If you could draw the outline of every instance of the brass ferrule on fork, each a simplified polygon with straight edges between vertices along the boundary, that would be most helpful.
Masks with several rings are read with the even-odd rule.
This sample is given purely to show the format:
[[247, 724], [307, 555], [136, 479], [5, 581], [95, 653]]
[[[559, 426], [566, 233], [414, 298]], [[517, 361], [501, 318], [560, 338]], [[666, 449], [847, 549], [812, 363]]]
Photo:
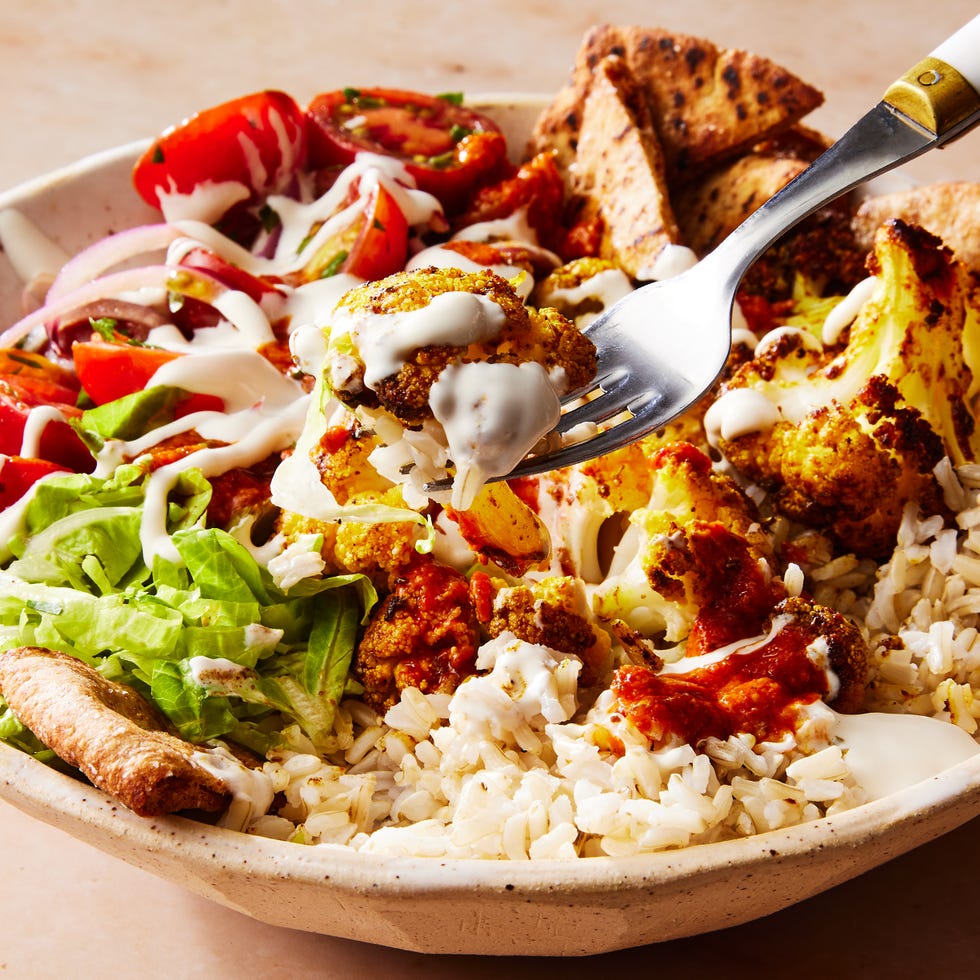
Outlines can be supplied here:
[[[980, 95], [960, 72], [942, 60], [930, 56], [916, 65], [890, 86], [883, 99], [885, 103], [918, 126], [946, 142], [955, 137], [962, 124], [980, 112]], [[949, 133], [949, 139], [941, 139]]]

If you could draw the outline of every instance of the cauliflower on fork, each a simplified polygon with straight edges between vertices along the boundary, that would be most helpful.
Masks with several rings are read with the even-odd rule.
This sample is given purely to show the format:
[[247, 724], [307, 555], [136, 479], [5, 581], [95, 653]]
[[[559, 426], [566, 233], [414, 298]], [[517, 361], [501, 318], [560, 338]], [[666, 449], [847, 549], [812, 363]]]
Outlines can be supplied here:
[[374, 427], [389, 451], [375, 455], [375, 466], [393, 478], [413, 477], [417, 467], [423, 484], [455, 470], [456, 476], [452, 504], [464, 511], [488, 477], [505, 475], [553, 427], [559, 415], [559, 396], [587, 384], [595, 373], [595, 350], [590, 341], [556, 310], [527, 307], [510, 282], [491, 271], [467, 272], [458, 269], [432, 267], [398, 274], [351, 290], [342, 298], [332, 317], [325, 371], [327, 383], [336, 396]]

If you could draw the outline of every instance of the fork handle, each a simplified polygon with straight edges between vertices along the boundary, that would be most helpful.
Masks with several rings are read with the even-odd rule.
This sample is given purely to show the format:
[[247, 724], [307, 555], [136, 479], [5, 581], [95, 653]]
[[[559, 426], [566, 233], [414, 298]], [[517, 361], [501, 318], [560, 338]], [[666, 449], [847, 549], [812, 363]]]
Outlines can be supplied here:
[[752, 262], [776, 239], [819, 208], [862, 183], [916, 157], [934, 147], [941, 146], [965, 134], [980, 122], [980, 16], [974, 18], [893, 84], [878, 103], [821, 156], [744, 221], [743, 223], [703, 261], [719, 264], [734, 289]]

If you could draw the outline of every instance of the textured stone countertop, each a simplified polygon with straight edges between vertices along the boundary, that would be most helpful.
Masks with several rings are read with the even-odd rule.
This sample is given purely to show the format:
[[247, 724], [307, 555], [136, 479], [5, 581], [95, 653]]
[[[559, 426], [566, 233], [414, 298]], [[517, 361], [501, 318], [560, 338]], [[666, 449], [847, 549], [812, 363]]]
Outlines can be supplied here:
[[[890, 82], [977, 12], [971, 0], [947, 0], [924, 7], [909, 0], [824, 0], [818, 3], [715, 0], [502, 1], [485, 5], [419, 0], [409, 3], [374, 0], [224, 0], [212, 3], [87, 0], [4, 0], [0, 7], [0, 190], [98, 150], [153, 134], [197, 109], [265, 86], [285, 89], [300, 99], [343, 85], [385, 84], [424, 90], [477, 92], [552, 91], [563, 81], [583, 30], [596, 21], [657, 24], [764, 54], [822, 88], [829, 98], [811, 122], [835, 134], [872, 104]], [[124, 864], [0, 803], [0, 975], [7, 977], [380, 977], [529, 977], [706, 976], [964, 977], [977, 975], [976, 884], [980, 877], [980, 819], [859, 879], [762, 920], [712, 935], [582, 960], [556, 961], [429, 957], [266, 926]], [[915, 178], [979, 178], [979, 142], [973, 137], [909, 168]]]

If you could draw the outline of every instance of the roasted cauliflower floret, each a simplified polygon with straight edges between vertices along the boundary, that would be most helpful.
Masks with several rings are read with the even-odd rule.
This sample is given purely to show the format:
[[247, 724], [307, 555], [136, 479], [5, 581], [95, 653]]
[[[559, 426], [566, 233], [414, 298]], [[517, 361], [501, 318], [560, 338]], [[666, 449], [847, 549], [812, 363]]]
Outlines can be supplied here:
[[451, 693], [465, 677], [474, 672], [479, 638], [479, 627], [466, 579], [456, 571], [426, 556], [419, 556], [394, 577], [393, 589], [374, 609], [354, 657], [353, 673], [364, 687], [364, 700], [381, 713], [397, 702], [403, 689], [413, 687], [425, 693]]
[[707, 429], [718, 447], [744, 477], [769, 491], [778, 510], [803, 524], [828, 530], [842, 546], [862, 555], [881, 556], [891, 552], [906, 503], [916, 502], [925, 514], [942, 511], [942, 493], [932, 469], [947, 454], [955, 465], [975, 459], [976, 433], [967, 402], [974, 380], [964, 353], [964, 331], [976, 316], [969, 308], [966, 275], [939, 240], [921, 230], [894, 220], [880, 229], [872, 264], [873, 290], [840, 342], [831, 331], [824, 344], [805, 331], [783, 334], [735, 372], [706, 416]]
[[558, 385], [568, 390], [585, 385], [595, 372], [595, 347], [556, 311], [527, 308], [511, 283], [489, 270], [468, 273], [455, 268], [429, 268], [399, 273], [348, 291], [335, 310], [327, 362], [328, 378], [336, 396], [350, 406], [382, 407], [406, 425], [416, 425], [433, 416], [429, 393], [442, 372], [451, 364], [482, 362], [520, 364], [533, 361], [558, 378]]
[[632, 514], [630, 525], [613, 558], [610, 573], [594, 593], [595, 610], [602, 618], [622, 620], [649, 638], [663, 634], [669, 644], [687, 639], [690, 646], [714, 648], [742, 636], [752, 634], [784, 593], [776, 572], [772, 542], [760, 523], [754, 506], [733, 480], [713, 470], [710, 459], [692, 445], [680, 443], [664, 448], [652, 459], [653, 489], [647, 504]]
[[602, 678], [610, 666], [611, 643], [608, 635], [592, 623], [583, 584], [574, 578], [554, 576], [538, 582], [519, 586], [500, 588], [493, 601], [492, 616], [485, 627], [492, 638], [509, 631], [525, 642], [543, 645], [557, 651], [577, 656], [584, 663], [580, 683], [589, 687]]
[[594, 257], [585, 257], [573, 260], [557, 268], [539, 283], [532, 294], [532, 300], [539, 306], [554, 308], [581, 328], [632, 290], [633, 284], [627, 275], [610, 260]]
[[374, 432], [361, 425], [353, 415], [347, 414], [339, 424], [328, 427], [322, 434], [311, 458], [319, 473], [322, 483], [333, 495], [338, 504], [345, 504], [354, 496], [365, 493], [383, 493], [392, 486], [392, 482], [381, 476], [368, 460], [369, 455], [380, 444]]
[[392, 482], [410, 482], [417, 496], [428, 497], [430, 483], [451, 478], [453, 508], [465, 511], [487, 479], [506, 475], [552, 430], [560, 415], [560, 395], [589, 383], [595, 372], [596, 354], [592, 343], [556, 310], [527, 308], [511, 283], [489, 269], [469, 273], [456, 268], [426, 267], [369, 283], [347, 292], [334, 310], [324, 371], [326, 385], [380, 435], [384, 449], [371, 460]]
[[[390, 578], [412, 562], [417, 555], [415, 544], [424, 532], [416, 521], [389, 521], [373, 523], [363, 523], [352, 520], [339, 523], [336, 527], [329, 564], [338, 572], [366, 574], [380, 588], [387, 588]], [[353, 506], [376, 503], [382, 506], [396, 508], [405, 508], [400, 489], [396, 486], [383, 494], [363, 494], [352, 497], [349, 502]]]
[[548, 529], [552, 543], [553, 569], [561, 574], [578, 576], [591, 584], [602, 580], [611, 555], [611, 546], [622, 534], [630, 514], [648, 501], [652, 488], [651, 468], [642, 447], [634, 443], [616, 451], [578, 465], [537, 477], [518, 479], [510, 483], [522, 499], [529, 501]]

